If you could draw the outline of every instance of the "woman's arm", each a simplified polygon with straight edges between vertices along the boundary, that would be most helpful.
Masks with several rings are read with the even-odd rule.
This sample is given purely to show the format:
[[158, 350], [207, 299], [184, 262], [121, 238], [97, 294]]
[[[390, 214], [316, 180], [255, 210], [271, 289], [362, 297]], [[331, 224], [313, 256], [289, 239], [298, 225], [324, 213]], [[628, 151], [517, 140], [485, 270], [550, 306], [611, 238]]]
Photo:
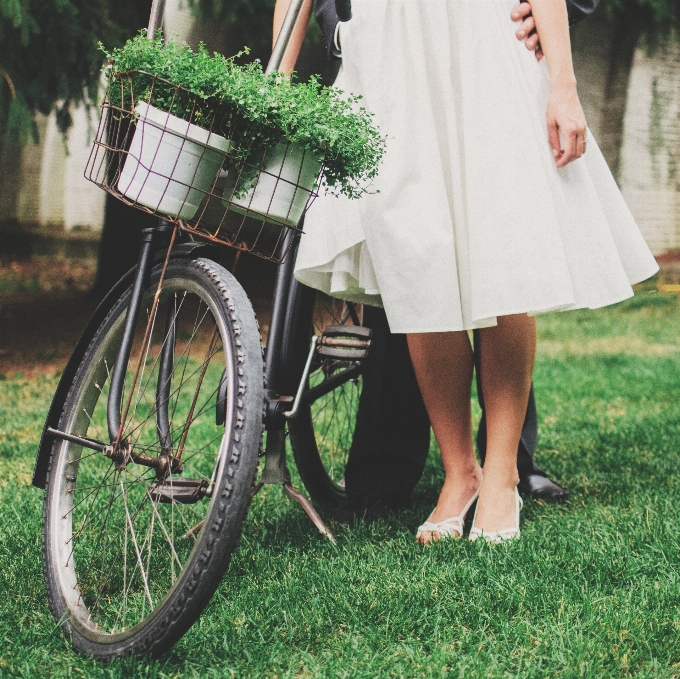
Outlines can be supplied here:
[[[282, 61], [280, 70], [289, 75], [294, 68], [296, 62], [302, 45], [309, 21], [312, 8], [313, 0], [305, 0], [290, 43]], [[272, 45], [274, 46], [287, 12], [291, 0], [277, 0], [275, 6], [273, 30], [273, 41]]]
[[533, 0], [531, 7], [537, 29], [552, 78], [552, 84], [547, 109], [547, 121], [550, 142], [558, 167], [562, 167], [581, 156], [585, 150], [586, 120], [577, 92], [576, 80], [573, 68], [566, 3], [562, 0]]

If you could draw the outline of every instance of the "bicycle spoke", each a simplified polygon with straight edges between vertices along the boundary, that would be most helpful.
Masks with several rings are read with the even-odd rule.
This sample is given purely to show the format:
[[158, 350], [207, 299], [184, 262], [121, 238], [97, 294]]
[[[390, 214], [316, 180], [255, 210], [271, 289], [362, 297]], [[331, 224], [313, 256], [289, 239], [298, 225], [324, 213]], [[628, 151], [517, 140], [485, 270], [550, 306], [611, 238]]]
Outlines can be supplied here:
[[144, 588], [151, 607], [153, 610], [153, 604], [146, 574], [144, 571], [141, 555], [130, 516], [129, 511], [125, 489], [121, 483], [124, 499], [124, 504], [127, 522], [130, 530], [130, 534], [132, 539], [138, 564], [144, 584]]

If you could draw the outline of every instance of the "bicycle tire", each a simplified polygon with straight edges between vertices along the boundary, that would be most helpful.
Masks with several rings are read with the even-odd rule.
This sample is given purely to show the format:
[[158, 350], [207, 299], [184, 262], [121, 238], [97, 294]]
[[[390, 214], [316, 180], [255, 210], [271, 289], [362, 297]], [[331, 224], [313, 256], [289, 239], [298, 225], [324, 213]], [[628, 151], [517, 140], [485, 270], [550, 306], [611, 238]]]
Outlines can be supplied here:
[[[126, 440], [135, 441], [123, 463], [61, 439], [54, 442], [48, 472], [43, 514], [43, 565], [50, 609], [78, 652], [102, 660], [131, 655], [158, 655], [169, 649], [191, 626], [209, 601], [226, 570], [241, 533], [257, 469], [263, 429], [263, 365], [259, 330], [252, 307], [239, 282], [223, 268], [209, 259], [180, 259], [169, 262], [159, 308], [168, 310], [163, 342], [158, 345], [156, 333], [142, 364], [148, 372], [138, 384], [156, 392], [153, 375], [158, 366], [160, 353], [172, 336], [173, 352], [170, 394], [165, 402], [138, 397], [133, 414], [124, 421]], [[92, 340], [77, 371], [61, 415], [59, 431], [97, 439], [105, 428], [105, 398], [110, 355], [115, 356], [131, 291], [131, 286], [112, 308]], [[198, 478], [187, 479], [174, 471], [168, 476], [154, 478], [131, 453], [144, 449], [150, 458], [159, 449], [157, 412], [164, 408], [170, 419], [173, 455], [179, 455], [185, 476], [191, 473]], [[181, 500], [181, 479], [199, 496], [198, 487], [213, 491], [196, 501]], [[160, 266], [152, 270], [143, 308], [148, 308], [162, 271]], [[191, 355], [194, 350], [204, 356], [202, 362]], [[147, 326], [143, 313], [138, 332]]]
[[[295, 463], [304, 485], [313, 501], [331, 508], [339, 507], [347, 498], [344, 480], [344, 472], [352, 442], [362, 384], [361, 372], [355, 379], [344, 383], [315, 401], [302, 405], [297, 418], [288, 422], [288, 429]], [[320, 334], [324, 326], [348, 323], [346, 303], [336, 300], [294, 281], [291, 287], [282, 352], [282, 377], [286, 393], [294, 393], [300, 380], [309, 348], [312, 333]], [[354, 365], [360, 366], [356, 362], [325, 359], [318, 357], [314, 360], [308, 386], [319, 384], [324, 378]]]

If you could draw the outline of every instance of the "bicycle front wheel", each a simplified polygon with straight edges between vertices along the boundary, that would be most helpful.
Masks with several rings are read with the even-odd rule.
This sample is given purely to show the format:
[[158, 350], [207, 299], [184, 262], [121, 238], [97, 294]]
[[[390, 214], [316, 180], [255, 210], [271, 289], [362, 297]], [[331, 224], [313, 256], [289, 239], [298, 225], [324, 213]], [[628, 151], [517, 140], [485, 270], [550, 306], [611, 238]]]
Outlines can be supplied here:
[[[149, 317], [160, 276], [160, 267], [154, 268], [142, 304], [122, 400], [122, 447], [99, 452], [59, 438], [53, 445], [44, 504], [43, 535], [44, 572], [51, 610], [79, 652], [102, 659], [164, 652], [187, 631], [212, 596], [236, 546], [251, 497], [263, 429], [263, 366], [259, 332], [252, 308], [241, 286], [225, 269], [208, 259], [170, 261], [154, 317]], [[129, 288], [113, 307], [95, 335], [74, 378], [58, 427], [62, 433], [107, 442], [107, 405], [110, 376], [118, 350], [131, 293]], [[143, 343], [148, 321], [151, 329], [149, 344]]]

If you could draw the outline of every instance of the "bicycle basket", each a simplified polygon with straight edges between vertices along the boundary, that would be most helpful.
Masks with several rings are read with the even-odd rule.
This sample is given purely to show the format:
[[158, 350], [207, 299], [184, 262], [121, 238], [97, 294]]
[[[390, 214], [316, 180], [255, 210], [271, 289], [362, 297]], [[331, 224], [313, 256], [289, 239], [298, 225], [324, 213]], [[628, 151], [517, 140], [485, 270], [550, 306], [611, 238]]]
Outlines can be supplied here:
[[274, 262], [283, 261], [304, 214], [314, 200], [322, 168], [322, 161], [305, 148], [289, 142], [273, 129], [258, 139], [259, 147], [249, 146], [248, 122], [220, 102], [204, 99], [162, 78], [139, 70], [112, 74], [102, 108], [102, 115], [85, 172], [86, 178], [125, 203], [179, 224], [182, 230], [202, 239], [246, 251]]

